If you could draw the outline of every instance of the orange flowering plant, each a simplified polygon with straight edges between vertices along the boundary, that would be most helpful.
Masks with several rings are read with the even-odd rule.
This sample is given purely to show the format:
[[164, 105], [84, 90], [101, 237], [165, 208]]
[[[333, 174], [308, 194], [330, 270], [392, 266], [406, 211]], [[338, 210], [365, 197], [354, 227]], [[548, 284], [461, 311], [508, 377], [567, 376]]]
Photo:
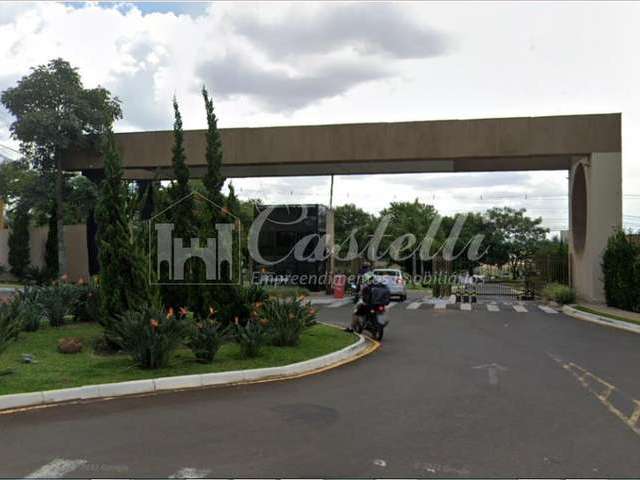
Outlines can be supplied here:
[[242, 357], [247, 358], [257, 357], [260, 354], [262, 347], [268, 343], [270, 339], [270, 331], [262, 325], [261, 321], [251, 317], [245, 324], [237, 323], [234, 327], [235, 338], [240, 347]]
[[271, 343], [275, 346], [294, 346], [298, 344], [301, 335], [303, 331], [315, 323], [315, 318], [316, 314], [315, 310], [308, 305], [304, 296], [299, 297], [281, 298], [272, 298], [264, 302], [258, 315], [270, 332]]
[[[203, 319], [199, 319], [193, 326], [187, 340], [187, 345], [192, 351], [197, 360], [202, 363], [211, 363], [220, 348], [229, 338], [229, 330], [228, 326], [216, 320], [216, 309], [210, 306], [208, 318]], [[182, 313], [186, 309], [180, 309]]]
[[128, 311], [118, 317], [119, 321], [111, 323], [118, 344], [122, 346], [123, 350], [129, 354], [140, 367], [153, 369], [162, 368], [168, 365], [174, 352], [188, 337], [193, 327], [193, 314], [182, 307], [177, 313], [172, 309], [165, 311], [152, 306], [146, 305], [138, 309]]

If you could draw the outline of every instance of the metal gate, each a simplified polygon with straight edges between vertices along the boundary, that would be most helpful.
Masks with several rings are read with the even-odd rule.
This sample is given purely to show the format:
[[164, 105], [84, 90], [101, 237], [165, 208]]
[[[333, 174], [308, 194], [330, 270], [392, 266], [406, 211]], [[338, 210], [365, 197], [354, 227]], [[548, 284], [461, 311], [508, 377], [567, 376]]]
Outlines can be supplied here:
[[486, 282], [481, 282], [474, 285], [477, 291], [477, 295], [479, 296], [502, 297], [517, 298], [524, 294], [525, 286], [525, 282], [503, 281], [504, 282], [496, 281], [484, 281]]

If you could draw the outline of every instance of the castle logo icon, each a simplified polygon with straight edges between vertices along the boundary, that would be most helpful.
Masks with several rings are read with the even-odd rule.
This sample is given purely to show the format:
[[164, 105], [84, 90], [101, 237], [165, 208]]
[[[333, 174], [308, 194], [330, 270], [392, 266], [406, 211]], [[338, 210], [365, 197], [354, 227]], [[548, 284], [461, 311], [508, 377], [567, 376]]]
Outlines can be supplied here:
[[[149, 268], [150, 282], [156, 284], [177, 284], [182, 285], [205, 284], [236, 284], [240, 283], [241, 264], [240, 259], [240, 230], [241, 226], [239, 220], [227, 211], [197, 192], [189, 195], [208, 202], [224, 213], [223, 218], [228, 218], [229, 223], [215, 223], [215, 238], [196, 237], [185, 239], [174, 236], [175, 227], [173, 223], [157, 222], [153, 219], [160, 219], [169, 210], [190, 196], [175, 203], [152, 218], [149, 222]], [[188, 273], [197, 264], [204, 266], [204, 276], [200, 275], [196, 280]]]

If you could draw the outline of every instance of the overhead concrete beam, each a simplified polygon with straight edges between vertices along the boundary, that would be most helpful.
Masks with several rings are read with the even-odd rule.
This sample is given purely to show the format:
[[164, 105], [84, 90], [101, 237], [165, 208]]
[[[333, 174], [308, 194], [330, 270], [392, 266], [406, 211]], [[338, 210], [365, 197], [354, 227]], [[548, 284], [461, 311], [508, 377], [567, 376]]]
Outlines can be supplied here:
[[[230, 177], [427, 172], [460, 171], [500, 171], [569, 169], [573, 157], [601, 151], [615, 152], [621, 150], [620, 113], [586, 115], [383, 123], [222, 129], [223, 156], [223, 173]], [[169, 178], [171, 167], [172, 131], [116, 133], [116, 141], [120, 149], [124, 168], [132, 171], [128, 176], [132, 178]], [[203, 175], [205, 165], [206, 130], [191, 130], [184, 133], [186, 157], [194, 177]], [[63, 167], [70, 171], [101, 169], [103, 164], [101, 156], [89, 151], [69, 152], [63, 162]]]

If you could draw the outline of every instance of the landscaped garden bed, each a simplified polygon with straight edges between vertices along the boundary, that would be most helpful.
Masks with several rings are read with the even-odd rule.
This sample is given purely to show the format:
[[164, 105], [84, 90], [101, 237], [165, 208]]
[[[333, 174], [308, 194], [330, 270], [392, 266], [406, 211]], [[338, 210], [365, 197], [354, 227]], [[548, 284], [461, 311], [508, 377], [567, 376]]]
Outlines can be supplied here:
[[[94, 323], [75, 323], [58, 327], [45, 326], [35, 332], [22, 332], [18, 340], [10, 345], [0, 358], [0, 371], [12, 371], [0, 377], [0, 395], [57, 389], [88, 385], [182, 375], [209, 373], [280, 366], [315, 358], [341, 349], [355, 342], [357, 337], [330, 326], [319, 324], [311, 326], [302, 333], [297, 346], [263, 346], [259, 357], [250, 358], [242, 357], [239, 345], [231, 342], [223, 344], [212, 363], [199, 363], [190, 349], [181, 346], [174, 352], [167, 367], [156, 369], [143, 369], [138, 367], [129, 356], [123, 353], [101, 355], [94, 352], [92, 344], [103, 335], [102, 327]], [[66, 354], [58, 352], [58, 340], [66, 337], [77, 337], [81, 339], [84, 347], [80, 353]], [[23, 363], [23, 354], [31, 354], [34, 363]]]

